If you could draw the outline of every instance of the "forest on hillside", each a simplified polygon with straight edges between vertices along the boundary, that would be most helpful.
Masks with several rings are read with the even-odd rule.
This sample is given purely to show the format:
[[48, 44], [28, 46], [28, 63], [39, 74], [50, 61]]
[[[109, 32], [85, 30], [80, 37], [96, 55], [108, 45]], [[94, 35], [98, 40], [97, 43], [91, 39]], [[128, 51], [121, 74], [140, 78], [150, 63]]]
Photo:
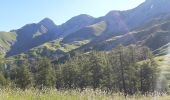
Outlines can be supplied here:
[[12, 60], [6, 59], [1, 56], [0, 61], [0, 87], [4, 87], [17, 88], [23, 89], [23, 90], [31, 88], [31, 87], [39, 89], [48, 88], [55, 88], [59, 90], [66, 89], [78, 89], [83, 90], [87, 88], [94, 89], [92, 90], [100, 89], [104, 91], [111, 92], [121, 92], [125, 95], [132, 95], [137, 93], [141, 93], [143, 94], [155, 92], [155, 91], [160, 92], [167, 92], [168, 87], [165, 80], [162, 80], [161, 87], [157, 87], [159, 70], [157, 62], [153, 59], [154, 56], [148, 47], [144, 47], [132, 45], [126, 47], [121, 45], [118, 46], [111, 51], [106, 52], [92, 51], [85, 53], [77, 53], [72, 56], [68, 56], [67, 59], [61, 61], [60, 59], [53, 61], [47, 58], [30, 59], [26, 57], [19, 57], [19, 56]]

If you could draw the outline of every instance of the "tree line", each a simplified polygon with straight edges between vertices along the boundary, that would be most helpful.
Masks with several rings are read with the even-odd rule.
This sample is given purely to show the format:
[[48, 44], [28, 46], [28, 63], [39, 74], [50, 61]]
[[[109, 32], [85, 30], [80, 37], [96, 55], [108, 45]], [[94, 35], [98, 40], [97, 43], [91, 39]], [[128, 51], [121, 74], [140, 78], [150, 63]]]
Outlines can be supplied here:
[[[7, 86], [20, 88], [25, 89], [32, 87], [39, 88], [39, 89], [46, 88], [69, 89], [80, 89], [82, 90], [86, 88], [99, 89], [97, 88], [107, 91], [118, 92], [122, 92], [126, 95], [129, 94], [133, 94], [138, 92], [145, 93], [150, 92], [154, 92], [156, 88], [157, 74], [159, 72], [157, 63], [153, 58], [153, 56], [149, 48], [145, 47], [136, 46], [132, 45], [127, 47], [121, 45], [111, 50], [113, 51], [103, 52], [93, 51], [85, 53], [76, 54], [75, 56], [71, 57], [63, 63], [59, 63], [55, 64], [50, 59], [46, 58], [39, 59], [35, 60], [30, 60], [27, 58], [23, 59], [19, 58], [12, 62], [6, 62], [1, 56], [0, 61], [1, 68], [0, 71], [0, 86], [3, 87]], [[166, 88], [164, 88], [160, 91], [166, 91]]]

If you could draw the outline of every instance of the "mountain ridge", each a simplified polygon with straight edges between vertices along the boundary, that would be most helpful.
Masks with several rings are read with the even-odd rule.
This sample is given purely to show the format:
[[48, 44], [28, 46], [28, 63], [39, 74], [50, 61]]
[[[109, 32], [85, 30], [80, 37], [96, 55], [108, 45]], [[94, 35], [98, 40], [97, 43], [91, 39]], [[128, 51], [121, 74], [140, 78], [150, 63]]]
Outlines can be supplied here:
[[[83, 14], [73, 17], [71, 19], [60, 25], [56, 25], [50, 18], [45, 18], [39, 22], [37, 23], [28, 24], [19, 29], [11, 31], [12, 32], [16, 33], [16, 40], [11, 46], [10, 44], [10, 48], [7, 53], [7, 56], [11, 56], [23, 53], [28, 51], [43, 44], [48, 42], [58, 40], [56, 39], [63, 38], [60, 44], [70, 44], [81, 43], [81, 41], [89, 41], [89, 42], [82, 45], [80, 45], [80, 49], [87, 46], [89, 48], [94, 46], [101, 42], [101, 44], [106, 41], [110, 39], [110, 37], [116, 38], [117, 37], [123, 36], [127, 34], [136, 30], [140, 30], [145, 29], [149, 26], [151, 26], [154, 24], [158, 24], [164, 21], [160, 21], [156, 19], [154, 20], [152, 19], [157, 18], [164, 19], [165, 22], [169, 20], [168, 17], [166, 18], [165, 16], [169, 16], [170, 12], [170, 2], [167, 0], [146, 0], [146, 1], [135, 8], [133, 9], [122, 11], [114, 11], [116, 10], [111, 11], [105, 15], [97, 18], [95, 18], [89, 15]], [[120, 41], [128, 41], [127, 45], [131, 38], [127, 36], [125, 40], [119, 40]], [[112, 44], [121, 44], [121, 42], [116, 42]], [[102, 48], [106, 46], [98, 46]], [[135, 42], [130, 42], [133, 43]], [[158, 48], [153, 48], [156, 49]]]

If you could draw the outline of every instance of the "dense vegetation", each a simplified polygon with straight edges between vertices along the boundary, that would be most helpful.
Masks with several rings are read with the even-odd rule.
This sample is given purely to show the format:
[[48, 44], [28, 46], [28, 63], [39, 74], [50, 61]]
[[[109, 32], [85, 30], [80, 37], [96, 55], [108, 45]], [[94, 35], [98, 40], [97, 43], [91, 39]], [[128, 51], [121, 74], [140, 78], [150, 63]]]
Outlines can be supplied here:
[[[84, 54], [80, 53], [81, 54], [76, 54], [73, 57], [69, 56], [68, 60], [64, 61], [64, 63], [57, 62], [49, 60], [48, 58], [34, 59], [23, 58], [19, 57], [14, 60], [12, 59], [3, 59], [1, 56], [1, 64], [0, 83], [1, 87], [7, 87], [25, 89], [32, 87], [40, 89], [46, 88], [69, 89], [78, 89], [83, 90], [86, 88], [92, 88], [93, 90], [100, 89], [104, 91], [111, 92], [122, 92], [125, 96], [128, 94], [142, 93], [143, 94], [150, 92], [158, 91], [162, 92], [166, 92], [167, 87], [163, 87], [158, 89], [156, 86], [157, 73], [159, 72], [157, 65], [153, 58], [151, 51], [146, 47], [133, 46], [133, 45], [126, 47], [120, 45], [116, 48], [109, 52], [102, 52], [92, 51]], [[165, 86], [167, 84], [162, 84]]]

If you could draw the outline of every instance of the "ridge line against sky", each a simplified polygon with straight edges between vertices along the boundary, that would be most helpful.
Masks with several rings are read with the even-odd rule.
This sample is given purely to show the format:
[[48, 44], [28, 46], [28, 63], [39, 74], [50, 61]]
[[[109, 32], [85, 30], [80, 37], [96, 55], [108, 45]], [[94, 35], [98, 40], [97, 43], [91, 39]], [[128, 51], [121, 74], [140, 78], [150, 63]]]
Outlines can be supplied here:
[[0, 31], [8, 31], [13, 29], [17, 29], [25, 25], [26, 24], [32, 23], [36, 23], [43, 19], [43, 18], [47, 17], [51, 19], [58, 25], [59, 25], [65, 22], [71, 18], [78, 15], [83, 14], [87, 14], [94, 17], [98, 17], [103, 16], [112, 10], [126, 10], [131, 9], [136, 7], [140, 4], [146, 0], [0, 0], [0, 10], [1, 14], [0, 19], [1, 24], [0, 25]]

